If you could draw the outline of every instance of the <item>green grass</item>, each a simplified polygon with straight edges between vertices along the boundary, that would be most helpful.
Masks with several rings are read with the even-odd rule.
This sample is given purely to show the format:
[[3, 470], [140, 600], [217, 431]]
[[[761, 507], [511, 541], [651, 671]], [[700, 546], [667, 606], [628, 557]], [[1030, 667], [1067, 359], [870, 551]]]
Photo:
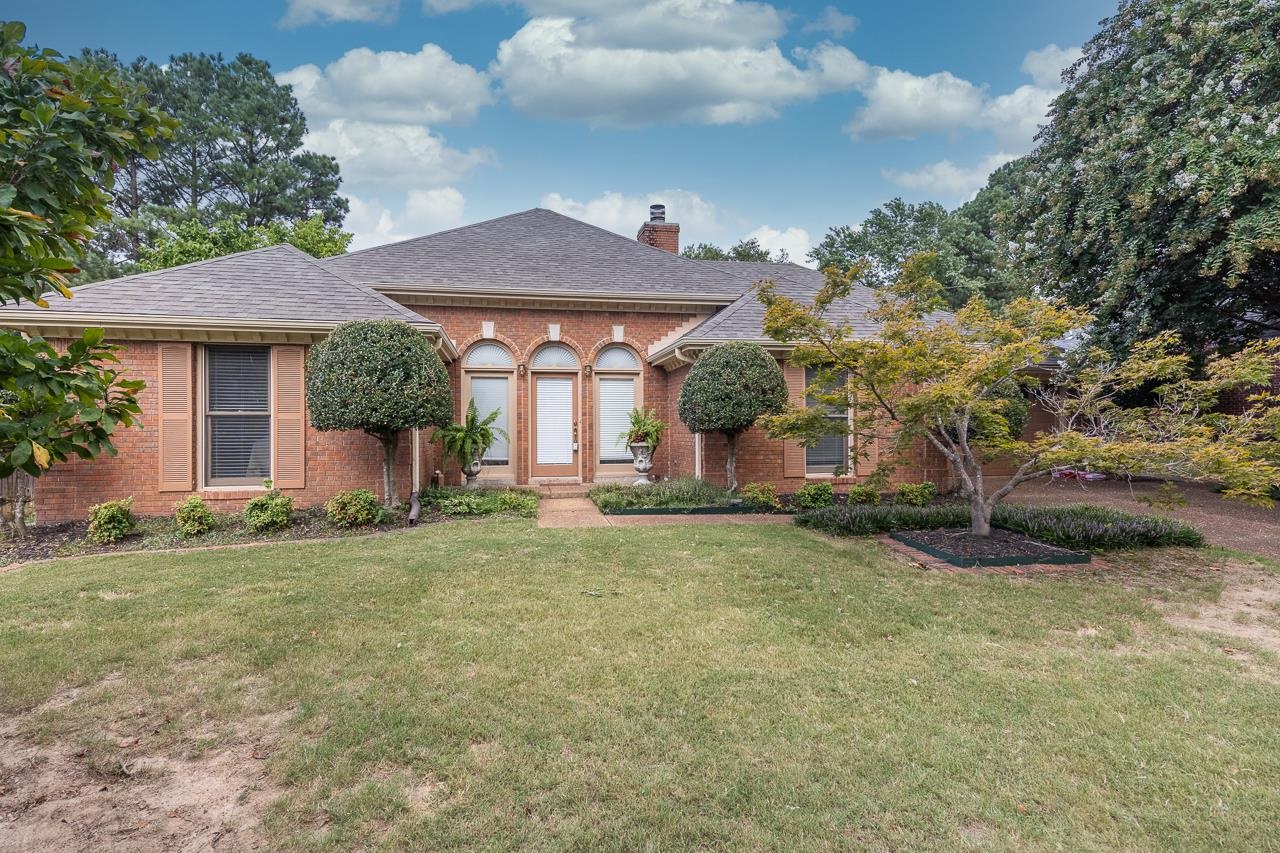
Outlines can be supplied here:
[[[282, 740], [266, 765], [284, 792], [266, 820], [271, 849], [440, 848], [713, 849], [772, 848], [1263, 848], [1274, 845], [1280, 810], [1280, 692], [1274, 660], [1259, 652], [1249, 661], [1222, 654], [1210, 638], [1166, 626], [1154, 605], [1127, 584], [1091, 576], [1025, 580], [921, 573], [866, 541], [833, 541], [786, 526], [719, 526], [545, 531], [522, 519], [436, 525], [396, 536], [187, 554], [122, 554], [34, 566], [0, 576], [0, 714], [24, 713], [69, 686], [105, 684], [54, 710], [20, 718], [24, 737], [71, 742], [144, 735], [150, 749], [205, 755], [256, 715], [290, 708]], [[1215, 590], [1163, 578], [1162, 594], [1195, 598]], [[413, 805], [408, 789], [424, 779], [437, 793]], [[100, 778], [113, 766], [86, 748]]]

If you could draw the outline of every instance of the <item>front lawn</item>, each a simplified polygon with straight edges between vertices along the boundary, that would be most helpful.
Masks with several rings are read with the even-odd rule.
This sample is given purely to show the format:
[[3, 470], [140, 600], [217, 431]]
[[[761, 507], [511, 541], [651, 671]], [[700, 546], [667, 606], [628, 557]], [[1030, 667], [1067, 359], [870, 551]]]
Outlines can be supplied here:
[[1233, 557], [1210, 551], [1168, 551], [1113, 558], [1118, 572], [1017, 580], [921, 572], [867, 540], [832, 540], [789, 526], [723, 526], [549, 531], [522, 519], [437, 524], [396, 536], [182, 554], [120, 554], [32, 566], [0, 576], [0, 823], [30, 846], [146, 846], [168, 838], [238, 850], [258, 839], [267, 849], [458, 848], [690, 849], [695, 848], [1263, 848], [1274, 845], [1280, 805], [1280, 666], [1261, 648], [1170, 625], [1163, 614], [1217, 596]]

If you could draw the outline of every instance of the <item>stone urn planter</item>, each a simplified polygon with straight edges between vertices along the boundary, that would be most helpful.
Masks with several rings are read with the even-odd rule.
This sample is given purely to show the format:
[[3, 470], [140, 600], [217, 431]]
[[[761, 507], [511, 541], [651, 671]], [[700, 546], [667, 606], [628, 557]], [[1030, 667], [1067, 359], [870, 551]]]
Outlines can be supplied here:
[[651, 485], [648, 474], [653, 469], [653, 449], [645, 442], [630, 443], [630, 449], [633, 456], [633, 467], [640, 476], [633, 485]]
[[466, 478], [466, 487], [475, 487], [478, 477], [481, 472], [482, 466], [482, 461], [478, 458], [472, 460], [469, 464], [461, 467], [461, 469]]

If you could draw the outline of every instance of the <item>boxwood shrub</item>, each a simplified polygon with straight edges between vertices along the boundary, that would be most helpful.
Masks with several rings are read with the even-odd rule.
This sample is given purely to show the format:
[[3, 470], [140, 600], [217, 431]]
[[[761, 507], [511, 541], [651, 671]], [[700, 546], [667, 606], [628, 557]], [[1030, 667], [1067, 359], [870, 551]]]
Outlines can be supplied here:
[[834, 505], [834, 490], [832, 484], [827, 482], [812, 482], [800, 486], [794, 494], [793, 501], [797, 508], [804, 509], [817, 509]]
[[136, 525], [136, 520], [132, 512], [133, 497], [105, 502], [89, 507], [89, 523], [86, 535], [91, 542], [104, 545], [115, 543], [132, 531]]
[[775, 486], [771, 483], [750, 483], [740, 488], [740, 494], [744, 502], [754, 507], [772, 510], [782, 510], [782, 503]]
[[[999, 504], [993, 514], [993, 526], [1016, 531], [1046, 543], [1072, 549], [1089, 551], [1167, 546], [1200, 546], [1204, 544], [1203, 536], [1191, 526], [1176, 520], [1155, 516], [1139, 515], [1093, 505], [1035, 506], [1016, 504]], [[945, 503], [919, 507], [899, 504], [839, 506], [803, 513], [795, 519], [802, 526], [844, 536], [864, 536], [903, 530], [934, 529], [969, 526], [969, 511], [966, 504]]]
[[278, 492], [273, 491], [253, 498], [246, 502], [243, 514], [246, 527], [255, 532], [269, 532], [286, 528], [290, 523], [293, 506], [293, 497], [282, 495]]
[[180, 502], [175, 506], [175, 522], [182, 537], [192, 537], [204, 534], [212, 530], [216, 522], [215, 516], [200, 496], [192, 495]]
[[382, 508], [380, 500], [373, 492], [367, 489], [357, 489], [336, 493], [324, 506], [325, 513], [336, 527], [349, 528], [365, 526], [377, 523], [382, 517]]

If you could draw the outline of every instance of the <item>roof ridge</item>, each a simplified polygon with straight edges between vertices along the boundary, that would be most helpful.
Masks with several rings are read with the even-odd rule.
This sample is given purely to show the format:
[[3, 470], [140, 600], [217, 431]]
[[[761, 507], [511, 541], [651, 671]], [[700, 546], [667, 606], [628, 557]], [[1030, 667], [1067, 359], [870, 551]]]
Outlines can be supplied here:
[[319, 270], [350, 286], [363, 295], [373, 297], [375, 301], [394, 307], [399, 315], [413, 315], [414, 319], [420, 321], [424, 321], [428, 318], [420, 316], [403, 305], [378, 292], [371, 287], [352, 280], [338, 272], [330, 269], [321, 263], [317, 258], [289, 243], [282, 243], [275, 246], [287, 247], [305, 259]]
[[324, 261], [350, 258], [376, 250], [399, 246], [460, 231], [465, 229], [523, 216], [542, 209], [537, 207], [499, 216], [438, 231], [388, 243], [381, 244], [352, 252], [348, 252], [323, 259]]

